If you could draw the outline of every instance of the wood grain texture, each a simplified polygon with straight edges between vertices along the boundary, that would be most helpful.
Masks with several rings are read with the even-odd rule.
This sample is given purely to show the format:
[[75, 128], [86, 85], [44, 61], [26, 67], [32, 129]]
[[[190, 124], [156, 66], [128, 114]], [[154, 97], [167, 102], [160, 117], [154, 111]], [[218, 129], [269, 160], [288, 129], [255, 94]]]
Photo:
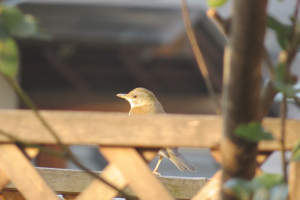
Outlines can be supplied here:
[[130, 187], [138, 197], [139, 199], [143, 200], [147, 200], [160, 199], [169, 200], [173, 199], [172, 195], [170, 194], [162, 184], [151, 172], [149, 168], [137, 151], [136, 149], [132, 148], [119, 148], [105, 147], [101, 147], [101, 152], [104, 157], [111, 163], [115, 164], [120, 171], [128, 182]]
[[[76, 199], [77, 200], [96, 200], [94, 199], [101, 200], [108, 200], [112, 199], [118, 195], [118, 191], [113, 189], [102, 182], [99, 182], [101, 181], [95, 179], [92, 182]], [[127, 182], [117, 167], [113, 164], [109, 164], [104, 170], [101, 174], [101, 178], [102, 177], [110, 183], [111, 183], [119, 189], [122, 190], [127, 186]]]
[[[59, 194], [77, 194], [83, 191], [90, 186], [93, 181], [93, 178], [84, 172], [79, 170], [62, 169], [44, 168], [36, 168], [39, 173], [40, 173], [53, 189], [55, 191]], [[174, 198], [179, 199], [191, 199], [198, 191], [203, 186], [208, 182], [208, 178], [195, 177], [197, 178], [185, 177], [159, 177], [158, 179], [163, 183], [170, 192]], [[5, 188], [5, 190], [16, 190], [16, 187], [10, 182]], [[128, 187], [124, 190], [130, 195], [134, 195], [134, 194]]]
[[10, 180], [15, 184], [17, 188], [23, 195], [26, 199], [31, 200], [41, 199], [46, 200], [58, 200], [57, 196], [40, 175], [27, 159], [22, 153], [16, 145], [8, 144], [2, 144], [0, 147], [0, 167]]
[[[66, 144], [94, 144], [112, 146], [157, 147], [155, 148], [172, 146], [189, 147], [197, 147], [210, 148], [220, 141], [222, 127], [221, 117], [204, 115], [171, 115], [133, 116], [129, 118], [127, 114], [113, 113], [89, 112], [55, 111], [43, 111], [42, 114], [55, 129]], [[31, 111], [23, 110], [0, 110], [0, 126], [4, 130], [12, 133], [21, 140], [33, 143], [50, 144], [56, 143], [51, 136], [34, 116]], [[300, 125], [300, 121], [288, 119], [286, 127], [286, 143], [285, 145], [287, 150], [291, 149], [297, 139], [299, 138], [298, 129]], [[265, 128], [271, 132], [278, 140], [280, 137], [280, 124], [279, 119], [273, 118], [266, 118], [263, 122]], [[259, 144], [259, 151], [271, 151], [280, 149], [278, 141], [264, 141]], [[0, 142], [9, 142], [6, 137], [0, 135]]]
[[3, 170], [0, 169], [0, 191], [2, 191], [5, 186], [10, 182], [9, 179], [6, 175]]
[[[0, 191], [2, 191], [5, 186], [10, 182], [8, 178], [3, 171], [3, 170], [0, 169]], [[37, 156], [38, 152], [39, 154], [39, 149], [35, 148], [25, 148], [25, 151], [30, 158], [32, 159]]]
[[300, 186], [300, 162], [291, 162], [290, 165], [289, 182], [288, 181], [289, 187], [289, 200], [299, 200], [300, 198], [300, 192], [299, 188]]
[[220, 170], [215, 173], [215, 174], [205, 186], [201, 188], [197, 194], [191, 199], [193, 200], [219, 200], [220, 196], [221, 187], [222, 171], [223, 170]]

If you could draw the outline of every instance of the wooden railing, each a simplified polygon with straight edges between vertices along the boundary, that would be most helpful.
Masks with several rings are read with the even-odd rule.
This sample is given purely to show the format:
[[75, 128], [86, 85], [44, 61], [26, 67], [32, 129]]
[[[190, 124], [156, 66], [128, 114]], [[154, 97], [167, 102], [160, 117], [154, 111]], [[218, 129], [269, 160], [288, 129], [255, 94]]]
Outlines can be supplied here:
[[[219, 155], [218, 145], [222, 130], [222, 122], [220, 117], [212, 116], [186, 115], [157, 115], [138, 117], [128, 117], [127, 114], [88, 112], [43, 111], [42, 114], [58, 133], [64, 144], [71, 145], [75, 144], [86, 145], [92, 144], [101, 146], [100, 150], [109, 163], [100, 175], [121, 190], [129, 186], [136, 196], [140, 199], [185, 199], [216, 199], [220, 186], [221, 171], [217, 172], [215, 176], [202, 188], [200, 179], [179, 179], [178, 187], [166, 183], [166, 178], [157, 179], [151, 172], [146, 162], [152, 160], [156, 155], [156, 149], [164, 147], [188, 147], [211, 148], [213, 157], [220, 163], [222, 162]], [[81, 176], [87, 176], [80, 172], [71, 172], [78, 181], [71, 183], [80, 185], [75, 192], [70, 189], [61, 189], [68, 187], [66, 182], [61, 181], [59, 174], [67, 176], [70, 171], [58, 171], [46, 169], [36, 170], [15, 144], [11, 144], [8, 137], [0, 135], [0, 166], [1, 172], [0, 177], [0, 190], [4, 187], [10, 180], [22, 195], [28, 200], [49, 200], [58, 199], [53, 189], [59, 193], [64, 193], [67, 199], [85, 200], [90, 199], [109, 199], [118, 196], [118, 192], [100, 181], [90, 179], [85, 183]], [[1, 110], [0, 115], [0, 128], [22, 141], [34, 144], [55, 144], [55, 141], [36, 118], [31, 111], [9, 110]], [[287, 150], [291, 149], [299, 137], [300, 122], [296, 120], [287, 120], [285, 145]], [[279, 141], [260, 142], [259, 149], [258, 163], [262, 163], [272, 151], [280, 149]], [[280, 139], [280, 119], [266, 118], [263, 123], [266, 129], [272, 132], [276, 139]], [[22, 198], [18, 193], [6, 190], [13, 187], [9, 184], [2, 193], [7, 200]], [[299, 179], [293, 178], [289, 188], [293, 189], [298, 185]], [[63, 184], [57, 189], [54, 184], [52, 189], [47, 183], [59, 182]], [[296, 172], [300, 167], [292, 167]], [[180, 196], [184, 190], [186, 196]], [[292, 172], [293, 176], [300, 173]], [[178, 188], [183, 188], [178, 194]], [[46, 182], [41, 176], [45, 175]], [[175, 183], [175, 177], [171, 182]], [[83, 192], [77, 196], [79, 191]], [[51, 176], [47, 173], [51, 171]], [[293, 197], [289, 199], [298, 199]]]
[[[65, 196], [74, 198], [86, 188], [94, 180], [91, 176], [82, 171], [76, 170], [61, 169], [45, 168], [36, 168], [38, 171], [57, 194], [60, 194]], [[175, 199], [190, 199], [198, 192], [199, 188], [201, 188], [207, 183], [209, 179], [205, 178], [199, 178], [177, 177], [159, 177], [159, 179]], [[5, 195], [11, 192], [16, 192], [17, 188], [10, 182], [4, 189], [2, 193]], [[134, 192], [128, 187], [124, 191], [131, 196], [135, 196]], [[123, 197], [120, 193], [116, 197]]]

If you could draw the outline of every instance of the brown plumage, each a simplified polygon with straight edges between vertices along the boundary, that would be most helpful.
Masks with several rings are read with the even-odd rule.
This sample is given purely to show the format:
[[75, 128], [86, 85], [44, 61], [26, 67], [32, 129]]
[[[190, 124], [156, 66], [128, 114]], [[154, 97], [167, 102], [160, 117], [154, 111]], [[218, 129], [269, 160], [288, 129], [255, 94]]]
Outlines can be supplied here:
[[[128, 116], [135, 115], [153, 114], [160, 113], [165, 113], [161, 104], [152, 92], [144, 88], [136, 88], [129, 93], [127, 94], [117, 94], [117, 96], [125, 99], [130, 103], [131, 107], [131, 109]], [[168, 148], [164, 149], [161, 149], [157, 154], [161, 157], [160, 158], [156, 167], [152, 173], [159, 174], [156, 172], [162, 158], [164, 157], [170, 159], [179, 170], [184, 171], [187, 169], [191, 171], [196, 172], [197, 170], [194, 166], [187, 161], [180, 153], [177, 148]]]

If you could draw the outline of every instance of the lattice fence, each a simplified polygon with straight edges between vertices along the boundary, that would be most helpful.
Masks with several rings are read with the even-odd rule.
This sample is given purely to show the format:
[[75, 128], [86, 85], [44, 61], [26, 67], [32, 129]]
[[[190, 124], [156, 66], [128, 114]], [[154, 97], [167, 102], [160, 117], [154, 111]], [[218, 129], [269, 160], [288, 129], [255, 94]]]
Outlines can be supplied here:
[[[211, 148], [212, 156], [221, 164], [218, 147], [222, 129], [222, 122], [220, 117], [212, 116], [186, 115], [161, 115], [137, 117], [129, 117], [125, 114], [86, 112], [43, 111], [42, 114], [59, 134], [64, 143], [70, 145], [76, 144], [85, 145], [101, 145], [99, 149], [109, 163], [100, 175], [123, 191], [128, 185], [138, 199], [164, 200], [177, 198], [182, 199], [186, 198], [195, 200], [210, 199], [217, 199], [220, 183], [221, 171], [217, 172], [211, 180], [203, 187], [206, 181], [196, 183], [189, 180], [181, 179], [178, 187], [182, 184], [188, 187], [183, 187], [186, 192], [184, 197], [180, 196], [167, 183], [163, 184], [164, 180], [153, 176], [146, 162], [152, 160], [155, 156], [158, 148], [175, 146], [190, 147]], [[3, 197], [7, 200], [27, 199], [32, 200], [53, 200], [58, 198], [55, 192], [47, 183], [58, 181], [64, 183], [55, 173], [62, 173], [54, 170], [50, 170], [53, 175], [47, 176], [47, 169], [35, 169], [16, 145], [8, 143], [9, 139], [1, 134], [0, 139], [0, 167], [1, 171], [0, 178], [0, 185]], [[14, 133], [14, 136], [23, 141], [36, 144], [55, 144], [55, 141], [30, 111], [10, 110], [2, 110], [0, 114], [0, 127], [7, 132]], [[73, 182], [81, 185], [81, 189], [74, 192], [64, 189], [64, 184], [57, 188], [51, 184], [57, 193], [63, 193], [66, 199], [86, 200], [105, 199], [111, 199], [118, 196], [118, 192], [97, 180], [88, 182], [77, 174], [72, 172], [75, 177]], [[300, 122], [296, 120], [287, 120], [286, 131], [286, 148], [290, 150], [299, 137]], [[299, 199], [300, 195], [297, 186], [299, 187], [299, 164], [292, 163], [290, 175], [290, 200]], [[269, 141], [258, 144], [260, 153], [257, 158], [259, 163], [263, 163], [273, 150], [280, 150], [279, 141]], [[266, 118], [263, 123], [268, 130], [272, 132], [275, 138], [280, 139], [280, 123], [279, 119]], [[13, 184], [5, 187], [10, 180]], [[20, 193], [10, 190], [16, 188]], [[35, 152], [31, 152], [31, 157], [35, 156]], [[43, 178], [41, 174], [45, 175], [47, 182]], [[256, 173], [260, 173], [259, 166]]]

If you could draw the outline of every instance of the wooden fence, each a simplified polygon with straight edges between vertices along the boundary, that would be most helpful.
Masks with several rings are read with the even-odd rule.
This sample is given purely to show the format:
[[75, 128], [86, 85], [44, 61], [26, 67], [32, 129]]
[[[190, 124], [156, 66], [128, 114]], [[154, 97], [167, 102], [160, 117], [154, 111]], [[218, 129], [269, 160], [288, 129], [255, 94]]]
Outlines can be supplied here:
[[[184, 115], [152, 115], [140, 117], [129, 117], [125, 114], [111, 113], [87, 112], [43, 111], [42, 114], [58, 133], [64, 143], [70, 145], [74, 144], [87, 145], [101, 145], [99, 149], [109, 163], [100, 176], [104, 178], [122, 190], [129, 186], [137, 198], [153, 200], [165, 199], [217, 199], [220, 186], [221, 171], [217, 172], [211, 180], [203, 187], [206, 180], [202, 179], [179, 179], [178, 186], [174, 186], [176, 179], [160, 178], [153, 176], [145, 161], [150, 161], [155, 157], [157, 148], [176, 146], [185, 147], [211, 148], [212, 156], [221, 164], [218, 147], [222, 129], [222, 122], [220, 117], [214, 116]], [[59, 199], [54, 191], [65, 194], [66, 199], [86, 200], [109, 199], [118, 196], [118, 192], [97, 180], [93, 180], [80, 172], [60, 170], [35, 169], [15, 144], [10, 144], [9, 138], [0, 135], [0, 189], [7, 185], [1, 193], [6, 200], [15, 200], [22, 199], [21, 192], [25, 199], [34, 200], [42, 199], [47, 200]], [[55, 144], [55, 141], [36, 118], [31, 111], [23, 110], [1, 110], [0, 115], [0, 128], [12, 134], [17, 138], [25, 142], [36, 144]], [[266, 129], [272, 132], [277, 140], [259, 143], [259, 154], [257, 160], [262, 164], [271, 152], [280, 149], [278, 139], [280, 139], [280, 119], [266, 118], [263, 123]], [[299, 138], [300, 121], [288, 119], [286, 129], [286, 147], [289, 151]], [[298, 163], [292, 163], [290, 177], [298, 176], [290, 179], [290, 200], [299, 199], [299, 169]], [[76, 190], [68, 186], [70, 179], [63, 179], [63, 177], [73, 177], [72, 185], [77, 185]], [[21, 193], [15, 192], [10, 190], [15, 188]], [[8, 185], [9, 179], [14, 186]], [[49, 182], [53, 189], [46, 183]], [[261, 172], [258, 167], [257, 173]], [[42, 174], [47, 181], [43, 179]]]

